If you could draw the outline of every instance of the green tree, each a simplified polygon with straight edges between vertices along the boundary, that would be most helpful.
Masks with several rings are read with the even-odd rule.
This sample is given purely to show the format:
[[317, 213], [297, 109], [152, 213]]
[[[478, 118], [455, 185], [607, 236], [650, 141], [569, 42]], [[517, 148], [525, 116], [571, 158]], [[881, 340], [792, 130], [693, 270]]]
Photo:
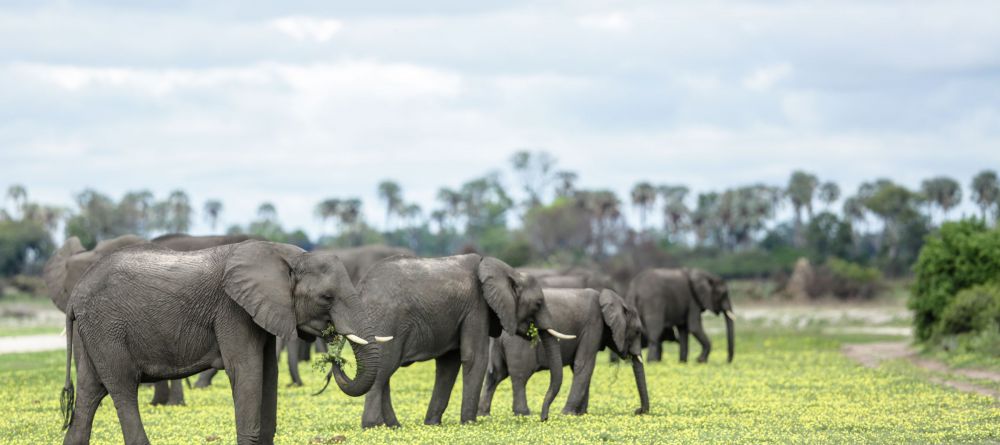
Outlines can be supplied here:
[[661, 185], [657, 189], [663, 203], [663, 210], [665, 228], [671, 235], [673, 241], [678, 242], [685, 228], [684, 221], [689, 217], [690, 211], [685, 203], [685, 199], [689, 192], [688, 187], [681, 185]]
[[380, 199], [384, 202], [386, 207], [385, 222], [385, 231], [389, 231], [391, 218], [393, 214], [399, 213], [403, 205], [403, 201], [401, 188], [397, 182], [388, 179], [380, 182], [377, 187], [377, 192]]
[[555, 191], [556, 197], [568, 198], [572, 196], [575, 190], [575, 184], [578, 179], [577, 173], [570, 171], [563, 170], [555, 173], [555, 178], [557, 182]]
[[23, 208], [27, 201], [28, 195], [27, 190], [23, 185], [17, 184], [11, 184], [6, 191], [6, 198], [13, 202], [12, 208], [13, 212], [10, 213], [12, 218], [15, 212], [23, 218]]
[[210, 225], [213, 232], [215, 232], [219, 219], [223, 210], [223, 204], [220, 200], [210, 199], [205, 202], [203, 208], [203, 212]]
[[341, 200], [336, 198], [327, 198], [318, 203], [315, 208], [314, 213], [321, 221], [324, 231], [327, 226], [328, 221], [336, 220], [340, 210]]
[[839, 199], [841, 192], [840, 188], [835, 182], [827, 181], [819, 186], [818, 195], [819, 200], [824, 203], [827, 208], [828, 208]]
[[188, 195], [183, 190], [177, 189], [170, 193], [165, 201], [159, 202], [154, 205], [153, 210], [154, 218], [157, 222], [156, 226], [161, 229], [171, 233], [186, 233], [190, 227], [193, 212]]
[[277, 220], [277, 212], [276, 208], [274, 204], [270, 202], [263, 202], [258, 206], [257, 213], [258, 219], [267, 221], [276, 222]]
[[811, 220], [813, 213], [813, 209], [812, 205], [815, 191], [819, 183], [818, 179], [815, 175], [799, 170], [797, 170], [792, 173], [785, 191], [793, 207], [795, 214], [795, 224], [796, 242], [800, 247], [803, 242], [802, 233], [802, 210], [805, 209]]
[[945, 220], [949, 211], [960, 203], [962, 198], [962, 192], [960, 184], [952, 178], [940, 176], [921, 181], [921, 191], [928, 204], [928, 218], [932, 217], [930, 210], [932, 206], [938, 206], [942, 211]]
[[657, 196], [656, 190], [652, 184], [646, 181], [641, 181], [633, 186], [630, 194], [632, 205], [639, 210], [640, 224], [640, 231], [645, 231], [647, 227], [646, 223], [648, 212], [655, 207]]
[[552, 172], [557, 160], [546, 151], [537, 151], [533, 153], [526, 150], [521, 150], [513, 154], [510, 159], [511, 165], [521, 181], [523, 189], [527, 196], [525, 203], [527, 208], [531, 208], [541, 204], [544, 192], [553, 179]]
[[971, 198], [976, 205], [980, 207], [982, 220], [986, 221], [987, 215], [987, 210], [997, 205], [1000, 200], [1000, 183], [998, 183], [998, 177], [996, 172], [992, 170], [984, 170], [976, 175], [973, 179], [971, 185], [972, 194]]

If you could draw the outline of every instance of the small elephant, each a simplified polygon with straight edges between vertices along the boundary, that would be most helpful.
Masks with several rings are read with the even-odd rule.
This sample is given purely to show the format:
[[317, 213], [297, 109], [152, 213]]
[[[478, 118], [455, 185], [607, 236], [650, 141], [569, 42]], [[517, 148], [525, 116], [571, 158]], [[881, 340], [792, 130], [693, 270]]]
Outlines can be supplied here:
[[[688, 333], [693, 334], [703, 348], [697, 360], [701, 363], [707, 361], [711, 348], [711, 343], [704, 330], [701, 315], [706, 309], [725, 318], [728, 352], [727, 361], [731, 363], [734, 353], [734, 336], [732, 308], [727, 285], [720, 277], [702, 270], [701, 269], [648, 269], [641, 272], [631, 281], [626, 301], [639, 311], [649, 349], [647, 359], [652, 362], [661, 360], [663, 340], [678, 341], [680, 346], [680, 362], [686, 362], [688, 353]], [[672, 332], [675, 327], [678, 333]]]
[[379, 351], [376, 337], [372, 322], [342, 264], [334, 255], [306, 252], [293, 245], [260, 241], [245, 242], [189, 252], [176, 252], [149, 243], [121, 249], [98, 261], [74, 288], [67, 307], [67, 375], [62, 399], [69, 402], [75, 397], [70, 371], [74, 352], [74, 334], [79, 337], [75, 402], [64, 407], [66, 444], [88, 443], [94, 414], [104, 396], [111, 394], [127, 444], [149, 444], [137, 407], [137, 388], [140, 383], [182, 378], [212, 367], [225, 368], [232, 386], [236, 416], [237, 441], [241, 444], [273, 443], [276, 424], [277, 374], [275, 336], [316, 338], [333, 322], [337, 332], [352, 341], [358, 369], [355, 379], [348, 378], [336, 363], [331, 368], [339, 388], [352, 397], [368, 392], [377, 373]]
[[[621, 358], [630, 358], [641, 405], [634, 414], [643, 414], [649, 412], [649, 402], [641, 351], [642, 326], [638, 314], [614, 290], [572, 289], [544, 289], [545, 306], [554, 324], [563, 332], [575, 333], [577, 339], [559, 342], [563, 360], [560, 366], [571, 365], [573, 372], [572, 386], [562, 413], [574, 415], [586, 414], [588, 407], [590, 383], [599, 351], [607, 347]], [[544, 369], [551, 369], [545, 350], [533, 347], [529, 341], [505, 332], [491, 346], [491, 362], [479, 407], [479, 415], [490, 415], [492, 397], [498, 385], [509, 375], [513, 389], [513, 412], [518, 415], [529, 415], [525, 389], [531, 374]]]
[[[440, 423], [460, 368], [463, 376], [461, 419], [463, 423], [476, 421], [480, 392], [488, 363], [489, 337], [498, 337], [502, 331], [526, 337], [533, 322], [543, 345], [554, 364], [545, 407], [555, 398], [561, 384], [561, 358], [557, 338], [570, 339], [575, 337], [556, 332], [551, 321], [544, 316], [542, 290], [534, 278], [517, 272], [499, 259], [472, 254], [439, 258], [395, 257], [379, 262], [369, 270], [358, 286], [364, 303], [379, 321], [379, 330], [398, 339], [384, 347], [378, 376], [372, 389], [366, 396], [362, 424], [366, 428], [380, 425], [399, 426], [390, 398], [390, 379], [399, 367], [431, 359], [436, 361], [435, 384], [424, 422], [429, 425]], [[542, 419], [547, 417], [547, 409], [543, 408]]]
[[[101, 241], [90, 251], [85, 250], [77, 237], [71, 237], [65, 241], [64, 245], [52, 255], [44, 267], [43, 275], [51, 300], [64, 313], [71, 292], [91, 266], [109, 254], [122, 248], [148, 242], [137, 235], [124, 235], [112, 239]], [[152, 239], [151, 243], [176, 251], [190, 251], [223, 245], [238, 243], [250, 239], [244, 235], [204, 236], [192, 236], [184, 234], [169, 234]], [[158, 382], [154, 383], [154, 394], [150, 404], [157, 405], [185, 405], [183, 386], [180, 380]]]

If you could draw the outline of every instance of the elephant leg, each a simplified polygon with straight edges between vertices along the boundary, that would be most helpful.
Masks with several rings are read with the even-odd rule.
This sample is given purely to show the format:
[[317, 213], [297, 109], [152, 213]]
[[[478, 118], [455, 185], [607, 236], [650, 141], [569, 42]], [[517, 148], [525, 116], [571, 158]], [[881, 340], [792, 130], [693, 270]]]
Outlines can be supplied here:
[[446, 408], [461, 365], [460, 355], [460, 351], [452, 351], [441, 356], [436, 359], [436, 365], [435, 382], [431, 400], [429, 404], [424, 423], [427, 425], [435, 425], [440, 424], [442, 415]]
[[169, 392], [168, 399], [166, 405], [185, 405], [183, 381], [182, 379], [178, 379], [174, 380], [169, 380]]
[[589, 360], [585, 358], [573, 364], [573, 379], [570, 392], [563, 410], [563, 414], [579, 415], [584, 413], [583, 402], [587, 394], [594, 369], [595, 356], [591, 356]]
[[211, 386], [212, 380], [217, 373], [219, 373], [217, 369], [212, 368], [207, 370], [200, 373], [198, 378], [195, 384], [194, 383], [194, 388], [206, 388]]
[[697, 359], [698, 363], [706, 363], [711, 350], [711, 343], [708, 337], [700, 325], [698, 328], [690, 330], [700, 344], [702, 349], [700, 354]]
[[108, 389], [114, 404], [119, 420], [126, 445], [147, 445], [150, 443], [142, 424], [138, 406], [137, 396], [138, 382], [127, 382], [123, 381], [114, 383], [108, 384]]
[[526, 394], [526, 386], [530, 376], [513, 375], [512, 373], [511, 377], [513, 397], [513, 411], [515, 415], [530, 415], [530, 409], [528, 408]]
[[278, 357], [274, 354], [268, 352], [274, 350], [275, 337], [271, 335], [264, 350], [265, 352], [263, 359], [262, 393], [261, 402], [261, 443], [266, 444], [273, 444], [276, 431], [277, 403], [278, 369]]
[[[463, 376], [463, 388], [461, 412], [460, 418], [462, 423], [475, 422], [477, 414], [480, 395], [483, 385], [489, 360], [489, 345], [488, 341], [475, 341], [463, 343], [461, 357]], [[483, 338], [489, 338], [485, 334]]]
[[250, 357], [255, 354], [247, 354], [249, 357], [243, 357], [240, 363], [227, 363], [226, 371], [230, 379], [236, 415], [237, 443], [241, 445], [261, 443], [263, 430], [262, 425], [263, 378], [262, 365], [263, 357], [256, 356]]
[[365, 396], [364, 408], [362, 418], [362, 428], [369, 428], [384, 425], [391, 427], [396, 427], [400, 426], [391, 405], [390, 386], [391, 377], [399, 367], [401, 352], [399, 345], [392, 345], [393, 349], [383, 351], [378, 373], [372, 387]]
[[679, 361], [682, 363], [686, 363], [688, 359], [689, 347], [689, 331], [686, 325], [677, 326], [677, 338], [679, 346], [680, 353], [679, 354]]
[[382, 392], [382, 417], [386, 426], [393, 428], [401, 426], [397, 418], [392, 404], [391, 395], [391, 382], [386, 382], [385, 387], [385, 391]]
[[328, 347], [326, 343], [322, 338], [318, 338], [315, 342], [315, 348], [316, 352], [321, 354], [329, 352], [328, 351]]
[[491, 409], [492, 399], [499, 384], [509, 376], [507, 370], [505, 362], [498, 366], [498, 362], [494, 361], [494, 366], [486, 375], [483, 391], [479, 405], [478, 416], [486, 416], [490, 415]]
[[169, 383], [166, 379], [161, 381], [158, 381], [153, 384], [154, 388], [154, 394], [150, 402], [151, 405], [167, 405], [169, 400], [170, 394]]
[[[77, 384], [74, 408], [70, 425], [64, 437], [64, 445], [89, 444], [94, 417], [101, 402], [108, 393], [104, 386], [100, 383], [90, 361], [82, 354], [75, 354], [77, 358]], [[82, 350], [82, 346], [75, 347], [74, 353]]]
[[664, 322], [659, 317], [650, 317], [648, 321], [644, 320], [648, 335], [648, 345], [647, 360], [650, 362], [660, 361], [662, 357], [662, 347], [664, 326]]
[[312, 344], [301, 341], [298, 341], [299, 347], [299, 353], [300, 361], [311, 361]]
[[302, 343], [299, 339], [295, 338], [287, 340], [287, 346], [286, 350], [288, 363], [289, 373], [291, 377], [292, 381], [288, 386], [302, 387], [303, 385], [299, 372], [299, 363], [301, 356], [300, 344]]
[[588, 387], [585, 392], [584, 395], [583, 399], [580, 406], [579, 414], [586, 414], [588, 410], [589, 402], [589, 384]]

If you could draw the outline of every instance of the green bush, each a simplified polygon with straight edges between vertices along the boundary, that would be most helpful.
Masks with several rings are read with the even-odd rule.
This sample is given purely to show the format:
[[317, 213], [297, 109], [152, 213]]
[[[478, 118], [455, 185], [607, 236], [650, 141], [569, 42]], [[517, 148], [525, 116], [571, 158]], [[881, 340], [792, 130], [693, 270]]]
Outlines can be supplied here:
[[991, 330], [996, 330], [1000, 322], [1000, 285], [994, 284], [984, 284], [975, 286], [959, 292], [953, 300], [942, 310], [941, 318], [935, 331], [936, 336], [952, 335]]
[[863, 298], [868, 299], [874, 297], [883, 286], [882, 273], [874, 267], [868, 267], [836, 258], [830, 258], [825, 265], [832, 275], [831, 292], [839, 298]]
[[983, 222], [974, 219], [955, 222], [947, 222], [942, 225], [939, 234], [928, 237], [915, 266], [916, 278], [908, 306], [916, 312], [914, 321], [917, 338], [924, 341], [930, 339], [943, 312], [959, 291], [976, 285], [1000, 281], [1000, 230], [987, 228]]
[[688, 255], [679, 256], [680, 263], [688, 267], [701, 268], [717, 274], [726, 279], [751, 278], [766, 278], [781, 272], [790, 273], [795, 261], [805, 253], [803, 251], [787, 248], [782, 248], [771, 252], [760, 250], [750, 250], [732, 253], [727, 253], [710, 250], [703, 250], [695, 251]]

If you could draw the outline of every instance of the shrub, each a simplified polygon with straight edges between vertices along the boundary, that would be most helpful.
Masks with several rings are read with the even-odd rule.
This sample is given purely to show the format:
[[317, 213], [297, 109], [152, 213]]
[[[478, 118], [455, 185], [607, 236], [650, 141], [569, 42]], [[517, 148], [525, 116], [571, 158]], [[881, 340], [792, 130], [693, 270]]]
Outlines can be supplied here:
[[983, 222], [975, 219], [943, 223], [939, 234], [928, 238], [914, 267], [916, 278], [908, 305], [915, 312], [914, 321], [917, 339], [925, 341], [930, 339], [942, 313], [959, 291], [980, 284], [995, 282], [1000, 278], [1000, 230], [987, 228]]
[[45, 294], [46, 290], [45, 284], [42, 278], [37, 276], [19, 275], [14, 276], [8, 284], [20, 292], [34, 296], [41, 296]]
[[825, 264], [815, 269], [807, 290], [810, 296], [815, 297], [831, 295], [841, 299], [859, 298], [864, 299], [871, 299], [884, 287], [882, 273], [874, 267], [868, 267], [836, 258], [830, 258]]
[[1000, 323], [1000, 285], [994, 284], [985, 284], [972, 287], [959, 292], [941, 313], [941, 318], [935, 330], [937, 336], [953, 335], [991, 330], [996, 330]]

